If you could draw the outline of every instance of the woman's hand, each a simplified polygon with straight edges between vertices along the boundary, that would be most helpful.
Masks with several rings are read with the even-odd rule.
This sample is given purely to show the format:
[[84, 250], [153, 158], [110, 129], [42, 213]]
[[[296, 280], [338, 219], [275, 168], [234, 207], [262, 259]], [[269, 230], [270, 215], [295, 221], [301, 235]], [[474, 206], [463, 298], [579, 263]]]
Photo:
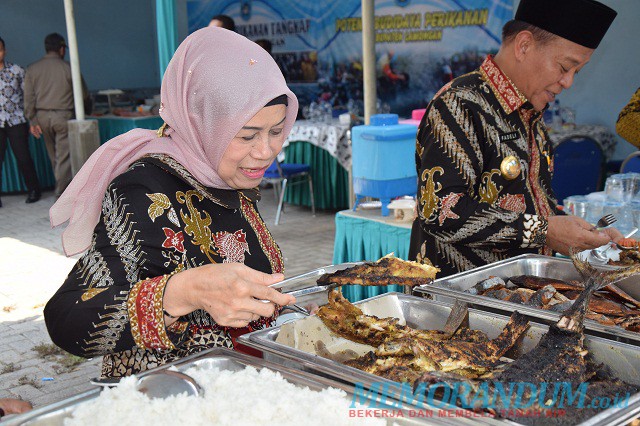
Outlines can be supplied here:
[[[268, 317], [274, 314], [275, 304], [284, 306], [295, 302], [295, 298], [268, 287], [280, 281], [285, 277], [281, 274], [267, 274], [257, 271], [239, 263], [229, 264], [211, 264], [183, 271], [171, 277], [166, 287], [163, 302], [164, 309], [173, 316], [185, 315], [198, 309], [205, 309], [220, 326], [243, 327], [260, 317]], [[260, 300], [267, 300], [274, 303], [265, 303]], [[174, 321], [165, 321], [168, 326]]]

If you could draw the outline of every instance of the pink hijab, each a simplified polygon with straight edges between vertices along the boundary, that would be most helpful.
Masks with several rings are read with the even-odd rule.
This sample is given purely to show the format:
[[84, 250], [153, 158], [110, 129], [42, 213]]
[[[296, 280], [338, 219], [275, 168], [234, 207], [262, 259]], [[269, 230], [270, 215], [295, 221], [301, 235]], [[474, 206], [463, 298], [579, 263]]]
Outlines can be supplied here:
[[167, 154], [179, 162], [201, 183], [210, 187], [229, 189], [228, 185], [217, 174], [220, 161], [231, 141], [242, 127], [271, 100], [283, 94], [287, 95], [288, 101], [284, 131], [286, 136], [293, 126], [298, 110], [297, 98], [288, 88], [281, 72], [274, 60], [263, 48], [239, 34], [220, 28], [213, 27], [202, 29], [190, 35], [178, 48], [168, 66], [162, 82], [160, 115], [170, 128], [165, 133], [165, 137], [158, 137], [155, 130], [134, 129], [105, 143], [88, 159], [66, 190], [50, 210], [51, 227], [70, 221], [62, 236], [63, 248], [67, 256], [82, 252], [90, 246], [94, 228], [99, 221], [103, 196], [110, 182], [138, 159], [148, 154]]

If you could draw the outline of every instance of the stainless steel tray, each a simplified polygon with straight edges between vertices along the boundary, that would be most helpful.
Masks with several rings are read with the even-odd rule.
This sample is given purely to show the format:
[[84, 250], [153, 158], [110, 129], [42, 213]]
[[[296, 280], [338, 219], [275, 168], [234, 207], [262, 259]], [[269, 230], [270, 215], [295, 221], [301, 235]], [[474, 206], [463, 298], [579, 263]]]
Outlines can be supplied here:
[[[195, 366], [202, 368], [216, 368], [222, 370], [239, 371], [248, 366], [252, 366], [256, 368], [267, 368], [279, 372], [288, 381], [302, 388], [306, 387], [318, 391], [331, 387], [344, 390], [351, 401], [354, 396], [354, 386], [305, 372], [293, 370], [282, 365], [222, 348], [213, 348], [145, 372], [137, 376], [142, 377], [150, 373], [174, 367], [180, 371], [184, 371]], [[21, 415], [11, 417], [1, 424], [10, 426], [25, 425], [57, 425], [63, 425], [64, 419], [70, 416], [76, 406], [99, 396], [100, 389], [95, 389], [47, 406], [41, 407]], [[405, 417], [389, 417], [385, 419], [388, 425], [410, 426], [427, 424], [448, 425], [460, 424], [457, 418], [441, 418], [429, 419], [428, 424], [424, 418], [410, 416], [409, 410], [427, 409], [417, 407], [405, 406], [403, 412]], [[390, 402], [378, 400], [381, 404]], [[303, 407], [292, 407], [292, 409], [300, 409]], [[472, 424], [468, 421], [462, 424]], [[362, 395], [358, 394], [359, 401]], [[345, 416], [349, 415], [345, 411]]]
[[[310, 351], [306, 351], [277, 342], [282, 326], [250, 333], [239, 338], [244, 344], [263, 351], [265, 358], [295, 368], [321, 374], [353, 384], [360, 383], [371, 390], [381, 386], [398, 386], [395, 382], [376, 376], [317, 355]], [[398, 293], [387, 293], [356, 303], [366, 313], [382, 317], [389, 316], [389, 312], [394, 312], [411, 327], [423, 329], [442, 329], [451, 310], [452, 304]], [[597, 362], [607, 365], [620, 377], [631, 383], [640, 384], [640, 348], [600, 337], [586, 335], [585, 344]], [[625, 409], [613, 408], [606, 410], [586, 421], [581, 425], [613, 425], [622, 424], [640, 414], [640, 394], [631, 395], [630, 404]], [[509, 320], [508, 316], [469, 309], [469, 327], [486, 332], [490, 338], [496, 337]], [[516, 358], [533, 348], [548, 329], [548, 325], [538, 322], [530, 322], [530, 328], [514, 347], [504, 356], [512, 358]], [[515, 424], [510, 421], [483, 417], [470, 419], [476, 424]], [[302, 330], [311, 331], [304, 328], [302, 321], [310, 321], [312, 317], [296, 321]], [[336, 340], [349, 341], [335, 336]]]
[[[531, 317], [543, 319], [548, 324], [556, 321], [561, 317], [560, 313], [500, 300], [484, 296], [475, 295], [465, 292], [479, 282], [491, 276], [498, 276], [504, 279], [512, 276], [523, 275], [532, 275], [567, 280], [576, 280], [581, 278], [571, 261], [572, 260], [531, 254], [525, 254], [506, 260], [494, 263], [436, 280], [431, 284], [415, 287], [414, 294], [427, 295], [435, 295], [436, 300], [443, 300], [451, 302], [453, 298], [465, 301], [481, 309], [504, 313], [516, 310]], [[585, 333], [590, 334], [640, 346], [640, 333], [629, 331], [617, 326], [608, 326], [600, 324], [596, 321], [587, 319], [585, 323]], [[633, 297], [640, 299], [640, 277], [635, 276], [625, 279], [616, 285]], [[611, 266], [596, 266], [601, 269], [617, 269]]]

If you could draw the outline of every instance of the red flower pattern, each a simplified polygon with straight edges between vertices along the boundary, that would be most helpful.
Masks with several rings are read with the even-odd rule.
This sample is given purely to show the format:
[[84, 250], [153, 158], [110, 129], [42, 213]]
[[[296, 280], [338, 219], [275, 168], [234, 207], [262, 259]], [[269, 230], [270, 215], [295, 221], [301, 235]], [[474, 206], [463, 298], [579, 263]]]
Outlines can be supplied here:
[[446, 219], [458, 219], [460, 215], [458, 215], [452, 211], [453, 207], [456, 205], [463, 194], [461, 193], [451, 193], [446, 196], [442, 198], [441, 207], [440, 213], [438, 217], [439, 224], [442, 225]]
[[163, 227], [163, 230], [165, 234], [166, 238], [162, 245], [163, 247], [168, 248], [174, 248], [183, 254], [185, 252], [184, 245], [184, 236], [182, 231], [174, 232], [171, 228]]

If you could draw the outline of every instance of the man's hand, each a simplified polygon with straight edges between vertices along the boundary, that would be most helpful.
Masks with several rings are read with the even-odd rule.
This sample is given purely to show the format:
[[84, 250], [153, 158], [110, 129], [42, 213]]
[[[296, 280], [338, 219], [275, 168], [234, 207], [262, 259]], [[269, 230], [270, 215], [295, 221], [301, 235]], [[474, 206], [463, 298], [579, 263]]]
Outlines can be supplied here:
[[23, 413], [32, 409], [32, 406], [30, 402], [22, 400], [11, 398], [0, 399], [0, 407], [4, 410], [5, 414], [19, 414]]
[[581, 251], [598, 247], [607, 244], [615, 238], [621, 237], [620, 233], [615, 229], [609, 228], [605, 231], [590, 231], [592, 225], [577, 216], [568, 215], [566, 216], [552, 216], [548, 218], [548, 228], [546, 245], [553, 250], [565, 255], [569, 255], [569, 250], [572, 246], [576, 251]]
[[30, 133], [36, 138], [40, 138], [42, 134], [42, 131], [40, 126], [38, 125], [31, 125], [30, 128]]

